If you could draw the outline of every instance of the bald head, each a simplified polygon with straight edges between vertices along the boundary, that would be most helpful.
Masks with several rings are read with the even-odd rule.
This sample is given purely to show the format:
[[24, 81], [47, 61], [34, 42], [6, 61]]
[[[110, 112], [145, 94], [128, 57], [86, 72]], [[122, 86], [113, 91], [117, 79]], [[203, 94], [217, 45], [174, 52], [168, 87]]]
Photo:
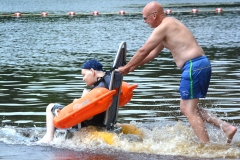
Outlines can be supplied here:
[[142, 12], [150, 13], [151, 12], [163, 12], [163, 8], [158, 2], [154, 1], [153, 1], [149, 3], [144, 7], [144, 8]]
[[163, 7], [157, 2], [155, 1], [151, 1], [153, 2], [148, 3], [143, 9], [142, 13], [143, 17], [145, 23], [148, 23], [151, 28], [155, 28], [162, 23], [162, 21], [166, 16], [164, 12]]

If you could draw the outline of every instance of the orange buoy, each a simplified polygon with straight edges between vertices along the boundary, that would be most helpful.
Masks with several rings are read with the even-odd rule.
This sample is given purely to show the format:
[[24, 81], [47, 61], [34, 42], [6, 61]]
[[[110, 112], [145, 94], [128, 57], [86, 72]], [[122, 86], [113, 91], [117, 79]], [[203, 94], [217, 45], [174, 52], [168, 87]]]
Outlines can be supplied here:
[[125, 14], [125, 11], [121, 10], [121, 12], [120, 10], [118, 14], [123, 15]]
[[171, 14], [172, 12], [172, 10], [170, 9], [168, 9], [166, 10], [165, 11], [166, 14]]
[[99, 12], [97, 11], [95, 11], [91, 13], [93, 14], [91, 15], [95, 16], [99, 15]]
[[48, 12], [43, 12], [41, 13], [42, 17], [44, 17], [48, 16]]
[[198, 9], [192, 9], [191, 12], [194, 13], [198, 13]]
[[222, 8], [216, 8], [216, 10], [215, 10], [217, 13], [221, 13], [223, 11]]
[[67, 14], [70, 16], [75, 16], [76, 14], [77, 13], [72, 11]]
[[17, 12], [13, 14], [15, 15], [13, 16], [17, 17], [21, 17], [22, 14], [19, 12]]
[[69, 128], [78, 124], [87, 119], [108, 109], [112, 103], [114, 93], [115, 94], [116, 94], [116, 90], [111, 90], [111, 91], [105, 88], [101, 87], [96, 87], [98, 88], [95, 88], [89, 92], [84, 96], [83, 97], [76, 100], [59, 111], [59, 115], [54, 118], [54, 126], [61, 129]]
[[120, 107], [122, 107], [128, 103], [132, 98], [133, 94], [133, 90], [136, 88], [137, 88], [138, 85], [136, 84], [130, 85], [126, 82], [122, 82], [122, 86], [121, 91], [122, 89], [120, 96], [119, 108]]

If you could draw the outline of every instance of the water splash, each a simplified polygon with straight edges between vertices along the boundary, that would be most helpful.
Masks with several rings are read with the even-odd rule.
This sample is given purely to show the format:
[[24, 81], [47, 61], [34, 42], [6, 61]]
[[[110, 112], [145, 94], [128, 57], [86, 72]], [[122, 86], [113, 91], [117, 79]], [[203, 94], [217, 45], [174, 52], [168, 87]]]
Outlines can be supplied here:
[[[157, 123], [157, 125], [151, 127], [151, 125], [142, 123], [131, 122], [131, 124], [136, 125], [141, 133], [139, 134], [125, 134], [121, 133], [119, 134], [99, 131], [94, 127], [87, 127], [73, 133], [73, 137], [69, 139], [65, 139], [63, 135], [59, 134], [55, 134], [55, 138], [49, 145], [58, 148], [65, 148], [78, 151], [89, 151], [95, 153], [102, 153], [103, 149], [105, 154], [112, 154], [119, 151], [122, 151], [130, 153], [141, 153], [161, 155], [178, 155], [191, 157], [212, 158], [236, 158], [240, 157], [240, 151], [239, 147], [240, 145], [239, 132], [237, 132], [233, 140], [232, 144], [226, 145], [226, 139], [220, 130], [217, 129], [208, 125], [207, 127], [211, 141], [211, 143], [204, 145], [200, 143], [189, 125], [183, 123], [180, 121], [169, 124]], [[0, 129], [0, 141], [10, 144], [38, 145], [30, 142], [35, 136], [42, 137], [46, 130], [42, 128], [19, 128], [8, 126], [6, 126]], [[45, 143], [40, 145], [46, 145]]]

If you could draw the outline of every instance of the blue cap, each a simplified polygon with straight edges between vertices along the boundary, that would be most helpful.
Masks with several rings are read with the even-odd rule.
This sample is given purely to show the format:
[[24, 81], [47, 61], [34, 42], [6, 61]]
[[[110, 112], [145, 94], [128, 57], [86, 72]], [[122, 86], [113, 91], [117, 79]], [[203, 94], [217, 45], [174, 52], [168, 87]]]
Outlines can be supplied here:
[[101, 63], [94, 59], [90, 59], [92, 60], [89, 60], [82, 65], [82, 69], [89, 69], [93, 68], [94, 70], [103, 71], [102, 68], [103, 67]]

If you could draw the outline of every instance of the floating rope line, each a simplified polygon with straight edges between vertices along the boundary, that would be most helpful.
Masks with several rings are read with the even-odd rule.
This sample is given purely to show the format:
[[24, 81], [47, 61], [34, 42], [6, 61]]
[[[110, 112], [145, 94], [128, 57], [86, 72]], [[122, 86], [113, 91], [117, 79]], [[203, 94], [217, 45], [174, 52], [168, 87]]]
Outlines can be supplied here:
[[[40, 16], [44, 17], [53, 16], [88, 16], [109, 15], [117, 15], [115, 14], [122, 15], [140, 15], [143, 13], [139, 12], [126, 12], [122, 10], [118, 12], [101, 13], [97, 11], [93, 11], [92, 13], [77, 13], [72, 11], [67, 13], [68, 14], [50, 14], [47, 12], [43, 12], [38, 14], [32, 13], [34, 14], [29, 13], [25, 13], [17, 12], [9, 14], [6, 14], [0, 13], [0, 17], [14, 17], [31, 16]], [[239, 12], [240, 10], [240, 9], [230, 10], [226, 10], [221, 8], [217, 8], [214, 10], [200, 10], [196, 8], [193, 8], [193, 9], [186, 11], [175, 11], [171, 9], [167, 9], [164, 11], [166, 15], [167, 14], [184, 13], [195, 13], [213, 12], [217, 13], [228, 12]]]

